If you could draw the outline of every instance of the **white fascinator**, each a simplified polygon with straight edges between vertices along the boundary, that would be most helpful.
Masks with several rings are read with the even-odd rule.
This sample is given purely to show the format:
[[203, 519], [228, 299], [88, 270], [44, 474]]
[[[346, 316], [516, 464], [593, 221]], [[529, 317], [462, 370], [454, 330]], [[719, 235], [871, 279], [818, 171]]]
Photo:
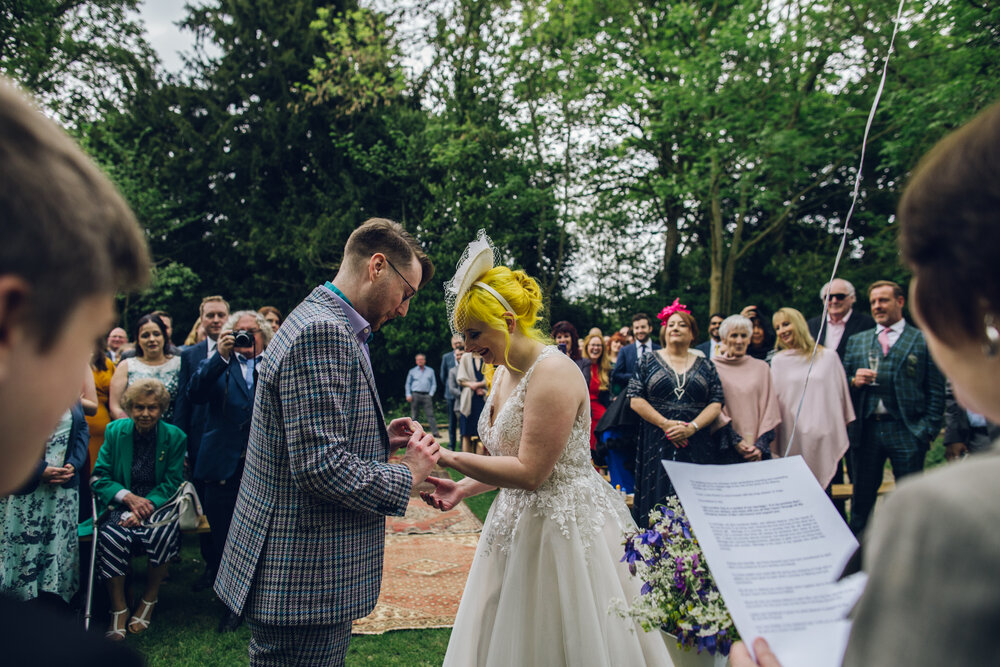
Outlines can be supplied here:
[[456, 272], [451, 280], [445, 284], [445, 300], [449, 324], [453, 334], [460, 334], [465, 328], [465, 310], [461, 308], [457, 318], [455, 314], [472, 288], [481, 288], [493, 295], [507, 311], [514, 312], [506, 300], [494, 289], [480, 280], [485, 274], [500, 263], [500, 256], [484, 229], [480, 229], [475, 239], [468, 244], [457, 264]]

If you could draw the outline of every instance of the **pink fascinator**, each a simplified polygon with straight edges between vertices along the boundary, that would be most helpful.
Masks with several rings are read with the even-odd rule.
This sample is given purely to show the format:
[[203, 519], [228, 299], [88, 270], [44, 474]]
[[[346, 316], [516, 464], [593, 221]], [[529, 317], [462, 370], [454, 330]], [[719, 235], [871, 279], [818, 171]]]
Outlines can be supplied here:
[[672, 304], [663, 308], [657, 316], [662, 325], [666, 326], [667, 322], [671, 315], [677, 312], [682, 312], [690, 315], [691, 313], [687, 306], [679, 302], [679, 298], [675, 298]]

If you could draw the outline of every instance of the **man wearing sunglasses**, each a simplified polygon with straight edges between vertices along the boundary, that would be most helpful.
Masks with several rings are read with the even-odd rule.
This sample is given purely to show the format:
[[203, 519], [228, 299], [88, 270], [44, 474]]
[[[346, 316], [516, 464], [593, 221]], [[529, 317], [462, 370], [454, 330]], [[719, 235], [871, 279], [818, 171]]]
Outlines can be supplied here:
[[819, 331], [822, 320], [822, 313], [808, 320], [808, 327], [811, 335], [828, 349], [835, 349], [842, 361], [845, 352], [847, 341], [854, 333], [874, 328], [876, 322], [866, 313], [855, 313], [852, 309], [856, 299], [855, 287], [846, 280], [837, 278], [823, 286], [820, 292], [820, 302], [829, 301], [826, 323], [824, 328], [823, 339], [819, 338]]

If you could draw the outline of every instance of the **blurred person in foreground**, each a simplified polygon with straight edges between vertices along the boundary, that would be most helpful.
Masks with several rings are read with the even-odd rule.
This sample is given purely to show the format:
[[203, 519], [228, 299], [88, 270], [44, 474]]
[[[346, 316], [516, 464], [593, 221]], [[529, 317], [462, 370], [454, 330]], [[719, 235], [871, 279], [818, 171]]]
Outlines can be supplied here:
[[[1000, 484], [1000, 450], [993, 448], [974, 462], [948, 466], [903, 482], [874, 518], [864, 541], [864, 566], [869, 574], [868, 586], [856, 607], [844, 664], [850, 667], [905, 665], [915, 667], [994, 664], [1000, 654], [1000, 635], [995, 631], [1000, 617]], [[995, 104], [939, 143], [920, 162], [904, 193], [898, 211], [902, 257], [914, 274], [910, 287], [912, 313], [922, 327], [933, 358], [952, 383], [958, 403], [996, 423], [1000, 421], [1000, 392], [996, 391], [1000, 368], [1000, 280], [994, 266], [1000, 254], [1000, 105]], [[730, 656], [733, 667], [776, 667], [779, 663], [763, 638], [754, 638], [755, 664], [743, 644], [735, 644]]]
[[[46, 442], [67, 409], [77, 401], [95, 339], [113, 326], [115, 293], [140, 289], [148, 282], [150, 264], [143, 233], [125, 202], [104, 175], [63, 131], [31, 105], [7, 80], [0, 78], [0, 216], [3, 242], [0, 246], [0, 425], [0, 495], [6, 495], [23, 484], [44, 453]], [[0, 639], [6, 664], [98, 666], [143, 664], [140, 657], [83, 632], [78, 623], [0, 596]]]

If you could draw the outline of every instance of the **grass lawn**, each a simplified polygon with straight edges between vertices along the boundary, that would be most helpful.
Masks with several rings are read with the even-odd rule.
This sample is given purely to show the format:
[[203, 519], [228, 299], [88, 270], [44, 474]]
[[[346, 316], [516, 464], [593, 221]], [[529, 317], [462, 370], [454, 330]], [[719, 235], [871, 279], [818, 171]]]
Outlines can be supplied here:
[[[170, 578], [161, 589], [159, 600], [149, 631], [137, 636], [128, 636], [127, 643], [145, 655], [150, 667], [228, 667], [248, 664], [247, 648], [251, 634], [245, 625], [236, 632], [223, 635], [216, 632], [216, 626], [225, 609], [210, 590], [194, 594], [189, 588], [203, 570], [197, 536], [185, 535], [182, 543], [181, 562], [171, 566]], [[450, 635], [450, 629], [426, 630], [394, 631], [379, 635], [356, 636], [352, 638], [346, 665], [363, 665], [420, 667], [441, 665]], [[483, 521], [497, 492], [492, 492], [468, 500], [468, 506]], [[95, 602], [93, 624], [102, 629], [106, 628], [105, 602]], [[140, 585], [145, 576], [145, 559], [137, 559], [134, 563]], [[457, 480], [462, 475], [451, 473]]]

